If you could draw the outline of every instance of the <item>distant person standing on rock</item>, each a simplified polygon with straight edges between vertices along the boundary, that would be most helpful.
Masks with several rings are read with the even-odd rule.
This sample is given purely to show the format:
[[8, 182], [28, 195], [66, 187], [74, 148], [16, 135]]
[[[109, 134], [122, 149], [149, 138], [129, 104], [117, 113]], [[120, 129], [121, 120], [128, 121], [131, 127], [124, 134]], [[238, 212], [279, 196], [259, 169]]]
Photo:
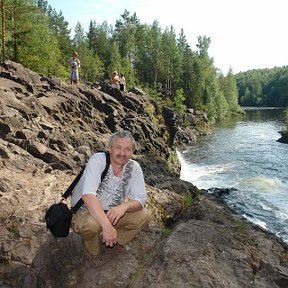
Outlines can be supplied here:
[[79, 80], [79, 75], [80, 61], [78, 57], [78, 53], [76, 52], [75, 51], [72, 55], [72, 56], [68, 61], [68, 63], [70, 67], [70, 78], [71, 84], [78, 84]]
[[73, 215], [72, 224], [72, 229], [77, 233], [81, 234], [84, 246], [84, 256], [92, 265], [101, 265], [106, 252], [110, 250], [112, 252], [121, 251], [125, 252], [124, 245], [136, 236], [148, 223], [150, 219], [150, 211], [144, 207], [147, 197], [142, 169], [136, 161], [131, 159], [135, 149], [135, 141], [132, 135], [129, 131], [123, 130], [113, 134], [110, 138], [108, 151], [110, 159], [110, 164], [107, 173], [101, 183], [101, 175], [104, 170], [106, 162], [106, 157], [105, 153], [95, 153], [89, 160], [83, 174], [73, 192], [71, 203], [73, 207], [82, 198], [84, 205]]
[[126, 80], [123, 74], [121, 72], [119, 79], [120, 90], [123, 91], [125, 91], [126, 87], [125, 89], [126, 84]]
[[120, 80], [118, 74], [118, 72], [117, 71], [113, 71], [111, 77], [111, 86], [114, 88], [118, 88], [118, 89], [120, 88], [119, 84]]

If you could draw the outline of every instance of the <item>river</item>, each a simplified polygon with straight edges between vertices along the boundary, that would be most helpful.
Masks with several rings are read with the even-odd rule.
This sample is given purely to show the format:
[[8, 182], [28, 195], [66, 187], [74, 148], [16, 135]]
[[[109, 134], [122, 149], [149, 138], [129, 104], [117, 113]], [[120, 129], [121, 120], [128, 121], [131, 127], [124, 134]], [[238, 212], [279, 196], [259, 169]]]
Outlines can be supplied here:
[[288, 244], [288, 145], [276, 141], [281, 137], [278, 131], [284, 130], [285, 124], [282, 110], [274, 109], [264, 109], [262, 110], [247, 110], [245, 118], [235, 122], [217, 126], [210, 135], [202, 136], [185, 151], [178, 153], [181, 164], [181, 179], [191, 182], [200, 189], [219, 188], [237, 188], [225, 197], [225, 202], [237, 213], [241, 214], [250, 221], [275, 234]]

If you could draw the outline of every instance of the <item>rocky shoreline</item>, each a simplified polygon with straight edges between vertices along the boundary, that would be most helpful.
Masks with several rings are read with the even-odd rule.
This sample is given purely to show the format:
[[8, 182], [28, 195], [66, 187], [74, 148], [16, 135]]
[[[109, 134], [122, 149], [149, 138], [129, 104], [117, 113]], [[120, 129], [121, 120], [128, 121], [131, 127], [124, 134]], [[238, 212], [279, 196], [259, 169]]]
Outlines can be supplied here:
[[284, 131], [286, 130], [282, 131], [279, 131], [279, 132], [281, 136], [277, 141], [279, 142], [288, 144], [288, 131]]
[[[205, 114], [192, 111], [181, 116], [168, 107], [160, 107], [147, 95], [138, 89], [123, 94], [106, 83], [72, 86], [55, 79], [39, 75], [14, 62], [7, 62], [1, 67], [0, 88], [1, 92], [0, 103], [0, 206], [0, 287], [167, 287], [288, 287], [288, 247], [275, 236], [235, 215], [214, 196], [201, 191], [190, 183], [179, 180], [180, 164], [174, 150], [183, 148], [209, 129]], [[57, 201], [93, 151], [106, 149], [110, 133], [122, 128], [132, 130], [138, 144], [135, 158], [143, 168], [149, 198], [147, 206], [152, 212], [153, 220], [147, 228], [126, 247], [127, 254], [107, 248], [102, 268], [83, 266], [81, 238], [71, 232], [67, 238], [54, 239], [45, 228], [44, 214], [48, 206]]]

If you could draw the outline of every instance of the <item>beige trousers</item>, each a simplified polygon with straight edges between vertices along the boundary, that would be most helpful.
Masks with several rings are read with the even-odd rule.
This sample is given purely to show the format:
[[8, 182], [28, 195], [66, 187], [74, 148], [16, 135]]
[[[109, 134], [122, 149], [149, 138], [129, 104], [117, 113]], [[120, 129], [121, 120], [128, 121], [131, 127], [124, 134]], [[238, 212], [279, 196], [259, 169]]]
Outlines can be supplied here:
[[[90, 253], [94, 255], [100, 255], [100, 234], [102, 229], [98, 221], [94, 219], [88, 210], [84, 211], [79, 210], [72, 218], [72, 228], [76, 233], [81, 234], [85, 246]], [[124, 245], [136, 236], [136, 234], [140, 231], [147, 225], [150, 220], [151, 216], [149, 210], [145, 208], [134, 212], [126, 212], [117, 223], [114, 227], [117, 231], [118, 241], [119, 244]]]

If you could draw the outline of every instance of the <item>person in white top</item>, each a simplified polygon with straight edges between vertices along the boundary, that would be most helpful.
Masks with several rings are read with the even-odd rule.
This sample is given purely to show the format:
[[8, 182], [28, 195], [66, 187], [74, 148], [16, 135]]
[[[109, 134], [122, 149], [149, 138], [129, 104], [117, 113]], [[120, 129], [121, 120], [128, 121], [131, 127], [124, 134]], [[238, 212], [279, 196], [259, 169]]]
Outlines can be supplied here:
[[110, 165], [106, 175], [101, 183], [101, 176], [106, 164], [106, 157], [105, 152], [101, 153], [98, 152], [91, 156], [87, 164], [83, 174], [73, 192], [71, 202], [72, 208], [81, 197], [85, 204], [73, 215], [72, 222], [72, 229], [77, 233], [81, 234], [84, 244], [84, 252], [89, 261], [96, 265], [100, 261], [99, 256], [105, 246], [112, 247], [123, 246], [137, 235], [137, 233], [145, 227], [150, 220], [150, 211], [144, 207], [147, 197], [143, 173], [139, 163], [131, 159], [133, 153], [135, 149], [135, 140], [130, 132], [125, 130], [114, 133], [111, 137], [109, 143]]
[[111, 86], [114, 88], [118, 88], [118, 89], [120, 88], [119, 84], [120, 80], [118, 74], [118, 72], [117, 71], [113, 71], [111, 75], [111, 80], [110, 78], [111, 82]]
[[72, 56], [68, 61], [68, 63], [70, 67], [70, 83], [73, 84], [78, 84], [79, 80], [79, 75], [80, 61], [78, 57], [78, 53], [76, 52], [75, 51], [72, 55]]

